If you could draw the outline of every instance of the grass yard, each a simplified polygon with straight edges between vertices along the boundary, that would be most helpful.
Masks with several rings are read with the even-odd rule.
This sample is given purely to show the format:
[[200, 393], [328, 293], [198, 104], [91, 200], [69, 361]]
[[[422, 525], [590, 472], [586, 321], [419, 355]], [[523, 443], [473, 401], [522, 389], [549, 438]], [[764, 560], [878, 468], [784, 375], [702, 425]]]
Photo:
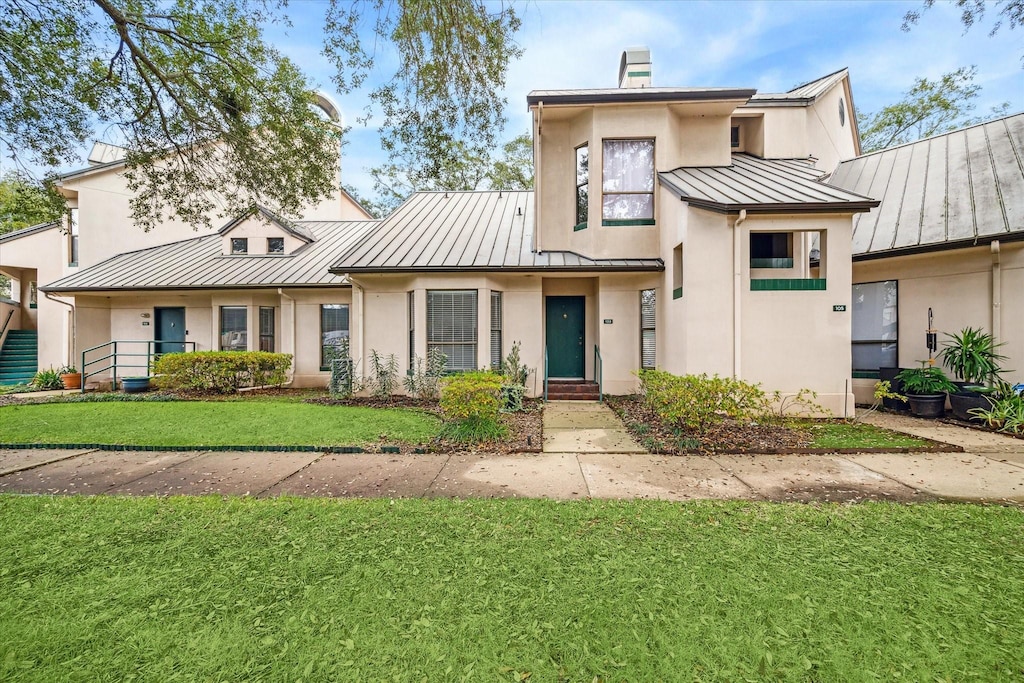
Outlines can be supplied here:
[[857, 681], [878, 679], [1010, 681], [1024, 676], [1024, 511], [1012, 508], [938, 504], [825, 506], [737, 503], [482, 501], [62, 497], [1, 496], [0, 509], [0, 679], [7, 681], [380, 680], [612, 681], [701, 680]]
[[933, 446], [934, 444], [910, 435], [862, 423], [850, 423], [838, 421], [817, 422], [813, 421], [802, 422], [802, 428], [807, 429], [812, 435], [811, 448], [855, 449], [860, 448], [911, 448]]
[[80, 443], [125, 444], [149, 446], [244, 445], [312, 445], [345, 446], [377, 442], [383, 436], [390, 440], [418, 443], [432, 439], [440, 430], [439, 418], [416, 410], [313, 405], [289, 400], [260, 400], [256, 401], [159, 401], [64, 403], [0, 406], [0, 443]]

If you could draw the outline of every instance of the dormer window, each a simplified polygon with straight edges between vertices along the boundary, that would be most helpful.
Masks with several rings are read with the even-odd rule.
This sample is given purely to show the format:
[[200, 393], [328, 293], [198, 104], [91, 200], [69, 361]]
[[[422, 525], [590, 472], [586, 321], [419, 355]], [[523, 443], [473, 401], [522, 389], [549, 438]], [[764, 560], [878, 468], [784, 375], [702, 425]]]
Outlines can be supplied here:
[[248, 238], [231, 238], [231, 254], [248, 254]]
[[654, 139], [632, 139], [627, 140], [607, 140], [603, 141], [602, 226], [654, 225]]
[[284, 254], [285, 248], [285, 243], [284, 238], [279, 237], [267, 238], [267, 254]]

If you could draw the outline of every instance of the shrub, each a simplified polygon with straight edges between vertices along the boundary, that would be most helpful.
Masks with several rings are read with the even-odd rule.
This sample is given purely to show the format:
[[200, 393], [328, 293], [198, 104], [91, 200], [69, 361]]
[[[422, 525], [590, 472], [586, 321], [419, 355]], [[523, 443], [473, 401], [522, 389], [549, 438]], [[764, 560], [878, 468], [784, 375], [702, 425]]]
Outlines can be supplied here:
[[437, 348], [433, 348], [429, 351], [426, 361], [418, 357], [415, 357], [410, 373], [404, 380], [404, 385], [409, 394], [424, 400], [437, 400], [440, 394], [440, 384], [441, 378], [444, 374], [447, 363], [447, 355]]
[[154, 364], [155, 381], [159, 387], [203, 392], [234, 393], [241, 387], [279, 385], [284, 382], [293, 357], [289, 354], [258, 352], [209, 351], [201, 352], [164, 354]]
[[498, 420], [501, 407], [501, 398], [502, 376], [493, 372], [467, 372], [445, 379], [441, 394], [441, 406], [446, 425], [444, 435], [457, 441], [479, 441], [498, 438], [504, 435], [505, 430]]
[[371, 349], [370, 354], [370, 374], [367, 379], [370, 390], [373, 396], [379, 398], [386, 398], [392, 395], [398, 385], [398, 365], [395, 355], [382, 356], [375, 351]]
[[503, 379], [501, 390], [502, 409], [511, 412], [518, 412], [523, 410], [524, 406], [523, 402], [526, 391], [526, 382], [531, 370], [521, 362], [519, 352], [520, 344], [517, 340], [512, 345], [510, 352], [502, 361], [500, 368]]
[[39, 390], [59, 390], [64, 388], [63, 384], [58, 372], [53, 370], [52, 367], [48, 369], [39, 371], [34, 375], [31, 386]]
[[645, 403], [666, 423], [699, 431], [703, 431], [727, 418], [742, 421], [772, 422], [777, 419], [773, 412], [771, 398], [757, 385], [726, 377], [699, 375], [676, 376], [664, 371], [646, 370], [638, 372]]

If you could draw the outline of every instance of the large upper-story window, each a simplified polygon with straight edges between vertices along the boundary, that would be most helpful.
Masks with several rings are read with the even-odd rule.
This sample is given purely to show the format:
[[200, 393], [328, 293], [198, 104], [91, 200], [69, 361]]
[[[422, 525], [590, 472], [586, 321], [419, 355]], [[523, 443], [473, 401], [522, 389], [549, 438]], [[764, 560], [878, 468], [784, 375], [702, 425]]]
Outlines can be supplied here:
[[589, 154], [588, 145], [584, 144], [576, 149], [576, 197], [575, 230], [587, 228], [589, 205]]
[[603, 140], [602, 225], [654, 225], [654, 139], [631, 139], [627, 140]]

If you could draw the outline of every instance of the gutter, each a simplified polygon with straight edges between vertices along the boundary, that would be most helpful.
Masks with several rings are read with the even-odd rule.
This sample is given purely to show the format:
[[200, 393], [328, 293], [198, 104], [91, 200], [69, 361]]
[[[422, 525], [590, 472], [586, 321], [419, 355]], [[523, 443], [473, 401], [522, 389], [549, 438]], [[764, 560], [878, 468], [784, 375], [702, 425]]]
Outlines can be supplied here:
[[76, 309], [75, 305], [61, 300], [54, 297], [48, 292], [42, 292], [46, 298], [54, 302], [68, 307], [69, 327], [70, 334], [67, 341], [67, 345], [65, 349], [65, 365], [73, 365], [74, 350], [73, 345], [76, 339]]
[[733, 265], [734, 275], [733, 288], [734, 310], [733, 331], [734, 335], [733, 346], [733, 375], [735, 379], [741, 379], [741, 341], [742, 319], [741, 311], [742, 295], [742, 241], [740, 237], [740, 227], [747, 217], [747, 210], [741, 210], [733, 225]]
[[358, 325], [358, 356], [361, 363], [364, 358], [365, 324], [365, 314], [364, 310], [365, 296], [365, 285], [355, 280], [347, 273], [343, 275], [343, 280], [348, 282], [352, 289], [352, 305], [358, 313], [357, 319]]
[[1000, 248], [1000, 240], [994, 240], [991, 244], [992, 265], [991, 280], [991, 295], [992, 299], [991, 326], [993, 341], [998, 345], [1001, 335], [1001, 292], [1002, 288], [1001, 279]]

